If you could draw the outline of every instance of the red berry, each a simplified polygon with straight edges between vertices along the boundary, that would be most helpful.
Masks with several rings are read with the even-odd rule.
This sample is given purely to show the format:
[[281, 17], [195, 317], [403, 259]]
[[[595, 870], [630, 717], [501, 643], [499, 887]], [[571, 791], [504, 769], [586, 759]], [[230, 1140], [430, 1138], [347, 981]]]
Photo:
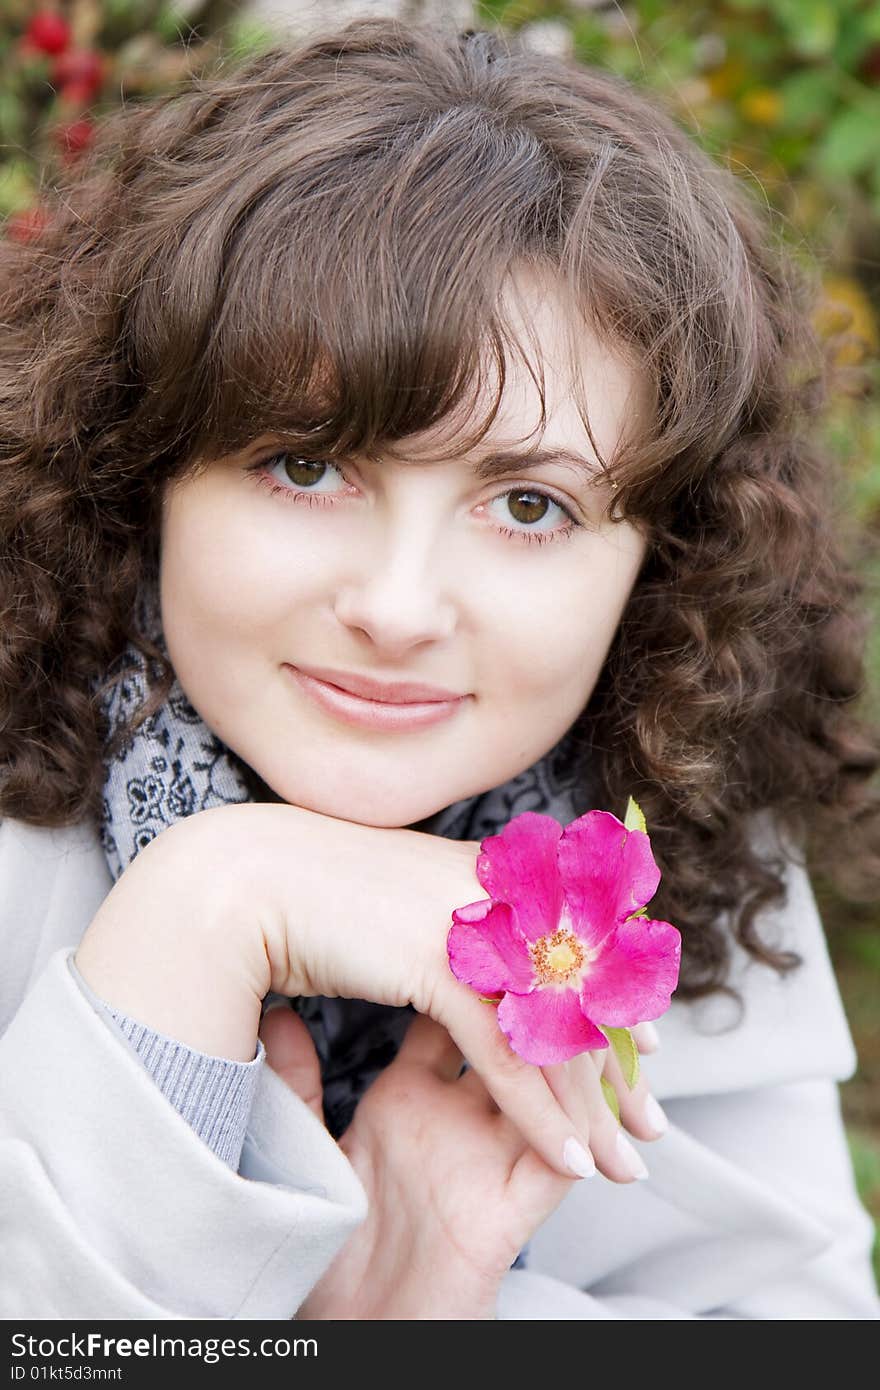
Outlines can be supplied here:
[[33, 47], [45, 53], [54, 55], [63, 52], [69, 44], [71, 36], [69, 25], [60, 13], [49, 10], [42, 10], [32, 17], [25, 30], [25, 37]]
[[6, 221], [4, 230], [9, 239], [23, 243], [33, 241], [48, 223], [48, 217], [40, 208], [35, 207], [11, 214]]
[[65, 51], [55, 61], [52, 67], [51, 78], [53, 86], [63, 91], [72, 86], [88, 90], [89, 96], [94, 96], [99, 90], [103, 82], [104, 74], [104, 61], [102, 55], [95, 50], [82, 49]]
[[68, 154], [75, 155], [86, 149], [93, 139], [94, 131], [94, 123], [86, 118], [80, 118], [61, 127], [55, 133], [55, 139], [60, 148]]

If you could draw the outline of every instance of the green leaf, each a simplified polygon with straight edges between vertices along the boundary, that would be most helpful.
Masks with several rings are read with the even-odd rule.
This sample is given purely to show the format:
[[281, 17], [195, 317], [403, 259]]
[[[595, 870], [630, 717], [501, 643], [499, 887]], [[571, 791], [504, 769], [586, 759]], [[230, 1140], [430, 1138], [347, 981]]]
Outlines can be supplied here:
[[[624, 821], [624, 826], [628, 831], [637, 830], [647, 833], [645, 817], [638, 804], [633, 798], [629, 796]], [[647, 905], [630, 915], [634, 917], [646, 915]]]
[[638, 1080], [640, 1068], [638, 1050], [630, 1030], [626, 1028], [603, 1027], [603, 1031], [608, 1038], [616, 1056], [628, 1088], [632, 1090]]
[[832, 0], [776, 0], [777, 12], [794, 51], [806, 57], [822, 57], [832, 52], [838, 33], [838, 15]]
[[237, 18], [228, 25], [225, 35], [225, 47], [229, 57], [240, 58], [248, 58], [268, 49], [277, 41], [274, 33], [261, 21], [245, 16]]
[[26, 136], [25, 115], [24, 105], [15, 93], [0, 87], [0, 142], [7, 146], [23, 144]]
[[35, 201], [37, 189], [31, 176], [29, 167], [20, 161], [12, 161], [0, 167], [0, 217], [5, 217], [12, 213], [26, 208]]
[[850, 949], [855, 956], [872, 970], [880, 974], [880, 938], [874, 933], [868, 934], [851, 937], [849, 943]]
[[833, 120], [817, 150], [817, 162], [822, 170], [833, 177], [845, 177], [855, 175], [873, 167], [880, 158], [880, 104], [872, 102], [845, 109]]
[[178, 11], [173, 3], [168, 3], [160, 8], [153, 21], [152, 27], [165, 44], [172, 44], [185, 41], [187, 32], [190, 28], [182, 11]]
[[790, 126], [798, 130], [809, 130], [826, 123], [830, 113], [838, 103], [839, 76], [837, 70], [830, 66], [800, 69], [784, 79], [779, 89], [783, 104], [784, 121]]
[[619, 1106], [617, 1096], [614, 1088], [606, 1078], [602, 1077], [600, 1080], [603, 1094], [608, 1105], [614, 1115], [616, 1120], [620, 1122]]

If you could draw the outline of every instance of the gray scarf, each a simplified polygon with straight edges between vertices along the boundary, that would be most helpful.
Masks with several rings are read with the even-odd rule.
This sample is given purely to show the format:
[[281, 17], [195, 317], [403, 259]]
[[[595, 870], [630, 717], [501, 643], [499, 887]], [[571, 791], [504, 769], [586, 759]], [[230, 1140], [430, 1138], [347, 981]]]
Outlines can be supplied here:
[[[249, 801], [279, 800], [248, 766], [206, 726], [176, 679], [162, 707], [139, 727], [106, 763], [101, 841], [114, 882], [155, 835], [182, 818], [216, 806]], [[364, 1090], [396, 1054], [412, 1011], [371, 1002], [318, 996], [292, 1001], [310, 1030], [321, 1063], [326, 1125], [335, 1139], [344, 1131]], [[576, 741], [571, 729], [549, 752], [529, 768], [497, 787], [452, 804], [412, 828], [457, 839], [479, 840], [496, 833], [515, 816], [527, 810], [549, 813], [565, 825], [590, 808], [590, 790], [574, 772]], [[110, 675], [113, 680], [101, 698], [109, 738], [134, 719], [148, 694], [144, 657], [131, 643]], [[141, 627], [167, 656], [156, 582], [145, 585], [138, 612]], [[476, 878], [474, 897], [481, 896]]]

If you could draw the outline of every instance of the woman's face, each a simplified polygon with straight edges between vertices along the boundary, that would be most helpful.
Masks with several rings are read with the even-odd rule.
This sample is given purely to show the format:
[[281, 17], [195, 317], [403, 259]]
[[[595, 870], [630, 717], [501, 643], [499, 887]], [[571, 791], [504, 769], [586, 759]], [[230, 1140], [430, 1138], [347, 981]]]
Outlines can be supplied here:
[[[243, 452], [214, 460], [202, 475], [171, 485], [164, 500], [161, 542], [161, 607], [168, 653], [186, 695], [205, 723], [286, 802], [351, 821], [385, 827], [412, 825], [459, 799], [494, 787], [531, 765], [560, 739], [587, 704], [644, 556], [646, 540], [631, 524], [601, 522], [610, 495], [593, 451], [572, 397], [558, 329], [563, 309], [550, 290], [526, 281], [523, 299], [542, 344], [548, 417], [540, 449], [579, 454], [596, 469], [588, 475], [567, 461], [511, 463], [491, 479], [478, 477], [476, 465], [507, 448], [523, 454], [522, 438], [539, 429], [540, 396], [525, 367], [513, 360], [498, 417], [483, 442], [466, 456], [456, 450], [453, 422], [410, 438], [377, 461], [307, 464], [273, 451], [271, 436]], [[368, 727], [314, 697], [322, 688], [297, 678], [289, 667], [395, 682], [423, 682], [463, 696], [438, 723], [418, 724], [404, 708], [405, 727]], [[593, 434], [607, 458], [639, 400], [640, 382], [623, 363], [585, 334], [583, 371]], [[365, 704], [349, 700], [348, 713], [366, 713]]]

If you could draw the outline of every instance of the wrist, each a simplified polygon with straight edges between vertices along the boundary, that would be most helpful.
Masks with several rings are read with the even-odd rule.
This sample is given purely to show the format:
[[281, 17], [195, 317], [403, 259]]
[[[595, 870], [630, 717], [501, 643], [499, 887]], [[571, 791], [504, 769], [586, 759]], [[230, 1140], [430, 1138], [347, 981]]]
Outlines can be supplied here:
[[93, 992], [115, 1008], [155, 1030], [207, 1054], [249, 1063], [254, 1057], [261, 1000], [268, 988], [268, 970], [257, 920], [240, 894], [228, 848], [229, 828], [223, 815], [230, 807], [195, 815], [163, 832], [140, 852], [104, 899], [75, 953], [75, 966]]
[[247, 870], [259, 883], [259, 896], [264, 906], [261, 921], [265, 954], [271, 969], [271, 989], [283, 994], [344, 996], [395, 1006], [411, 1004], [420, 1012], [428, 1012], [439, 980], [459, 988], [448, 970], [445, 942], [453, 907], [464, 898], [479, 896], [475, 847], [404, 828], [375, 827], [332, 817], [297, 806], [255, 805], [244, 807], [260, 840]]
[[299, 1320], [340, 1320], [373, 1321], [446, 1320], [451, 1321], [496, 1320], [498, 1290], [481, 1287], [476, 1291], [467, 1283], [455, 1285], [451, 1280], [438, 1284], [435, 1268], [429, 1268], [424, 1278], [400, 1279], [384, 1296], [366, 1291], [358, 1297], [339, 1299], [322, 1297], [308, 1298], [296, 1315]]

